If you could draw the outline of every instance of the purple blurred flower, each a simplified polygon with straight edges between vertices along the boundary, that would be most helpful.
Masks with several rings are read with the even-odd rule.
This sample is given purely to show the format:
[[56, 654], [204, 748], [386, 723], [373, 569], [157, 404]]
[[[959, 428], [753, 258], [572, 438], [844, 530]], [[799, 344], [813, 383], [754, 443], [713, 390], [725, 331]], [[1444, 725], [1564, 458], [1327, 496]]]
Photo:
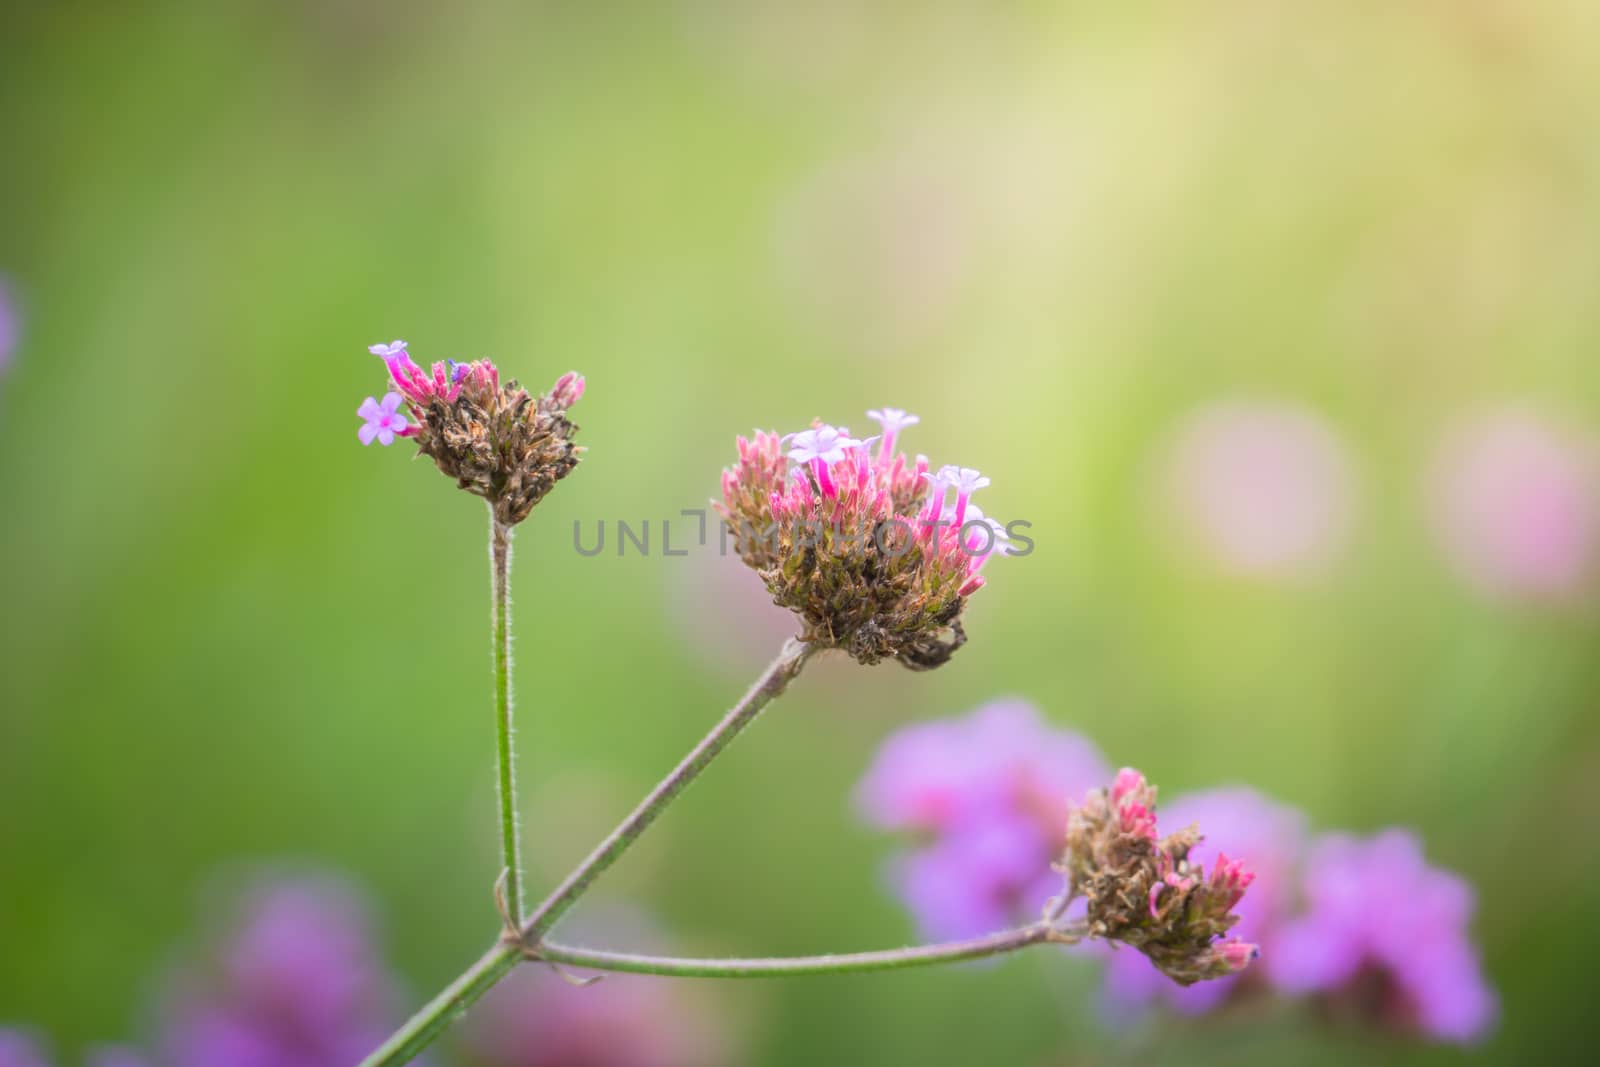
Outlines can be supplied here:
[[0, 1027], [0, 1067], [51, 1067], [39, 1045], [28, 1032], [4, 1027]]
[[1446, 446], [1435, 470], [1435, 522], [1450, 557], [1467, 579], [1487, 592], [1538, 599], [1560, 598], [1581, 591], [1593, 573], [1600, 534], [1600, 453], [1592, 441], [1523, 414], [1508, 411], [1457, 433]]
[[464, 1038], [475, 1067], [719, 1067], [732, 1061], [703, 1002], [683, 982], [643, 976], [610, 976], [596, 985], [581, 988], [570, 985], [543, 966], [527, 964], [490, 991], [466, 1022]]
[[[1245, 787], [1229, 787], [1184, 795], [1161, 807], [1162, 822], [1173, 828], [1197, 823], [1205, 837], [1188, 855], [1210, 871], [1223, 852], [1256, 875], [1249, 891], [1233, 909], [1241, 917], [1229, 936], [1259, 945], [1266, 959], [1273, 955], [1275, 934], [1292, 905], [1297, 890], [1292, 877], [1304, 846], [1304, 819], [1301, 813]], [[1247, 976], [1228, 977], [1184, 987], [1163, 976], [1141, 953], [1123, 950], [1112, 953], [1108, 964], [1106, 992], [1114, 1012], [1160, 999], [1184, 1013], [1198, 1014], [1218, 1006]]]
[[1050, 866], [1061, 850], [1069, 804], [1111, 776], [1097, 747], [1077, 734], [1049, 727], [1029, 703], [1000, 701], [983, 706], [966, 718], [908, 726], [887, 740], [857, 790], [857, 805], [865, 821], [883, 829], [930, 836], [930, 844], [890, 861], [889, 878], [928, 939], [964, 938], [996, 930], [1022, 918], [1035, 918], [1047, 899], [1059, 891], [1060, 878]]
[[21, 315], [15, 299], [15, 294], [5, 278], [0, 277], [0, 377], [4, 374], [10, 367], [21, 332]]
[[1326, 993], [1374, 983], [1383, 991], [1385, 1016], [1437, 1040], [1465, 1043], [1484, 1037], [1497, 1018], [1497, 998], [1487, 982], [1467, 929], [1474, 905], [1472, 889], [1456, 874], [1426, 865], [1419, 839], [1411, 832], [1392, 828], [1366, 840], [1335, 834], [1320, 839], [1308, 857], [1303, 880], [1308, 909], [1302, 918], [1283, 926], [1275, 942], [1275, 951], [1264, 959], [1269, 978], [1282, 990], [1292, 993]]
[[305, 878], [264, 884], [246, 895], [234, 926], [207, 959], [189, 967], [173, 983], [163, 1022], [163, 1062], [175, 1067], [348, 1067], [378, 1046], [398, 1020], [390, 980], [373, 946], [366, 910], [352, 890], [333, 880]]
[[1276, 577], [1312, 572], [1328, 562], [1342, 546], [1348, 531], [1354, 496], [1352, 469], [1342, 444], [1325, 420], [1307, 409], [1281, 402], [1237, 400], [1213, 404], [1193, 414], [1179, 431], [1167, 471], [1173, 502], [1185, 526], [1220, 564], [1238, 573]]

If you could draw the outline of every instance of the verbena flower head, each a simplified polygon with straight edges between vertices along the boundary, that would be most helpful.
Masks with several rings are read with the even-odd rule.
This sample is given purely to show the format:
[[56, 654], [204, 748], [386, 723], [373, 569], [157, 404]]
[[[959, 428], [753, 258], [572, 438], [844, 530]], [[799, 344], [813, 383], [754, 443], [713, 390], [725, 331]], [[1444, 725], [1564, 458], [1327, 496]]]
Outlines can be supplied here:
[[1183, 985], [1237, 974], [1260, 954], [1256, 945], [1225, 936], [1240, 920], [1234, 910], [1256, 877], [1243, 863], [1220, 852], [1209, 874], [1192, 854], [1202, 837], [1194, 825], [1161, 838], [1157, 833], [1155, 791], [1138, 772], [1128, 767], [1119, 772], [1110, 788], [1092, 790], [1071, 812], [1060, 870], [1066, 876], [1068, 896], [1087, 900], [1087, 935], [1135, 947], [1163, 973]]
[[[1172, 825], [1197, 825], [1204, 828], [1204, 838], [1189, 851], [1188, 861], [1212, 868], [1225, 857], [1243, 863], [1255, 876], [1249, 892], [1234, 908], [1240, 919], [1229, 934], [1247, 942], [1259, 944], [1265, 957], [1273, 957], [1277, 932], [1287, 918], [1297, 892], [1293, 873], [1303, 852], [1304, 815], [1245, 787], [1228, 787], [1183, 795], [1164, 806], [1162, 815]], [[1108, 962], [1105, 988], [1112, 1007], [1121, 1011], [1159, 999], [1187, 1014], [1199, 1014], [1220, 1005], [1239, 985], [1236, 978], [1185, 986], [1175, 984], [1141, 953], [1117, 951]]]
[[175, 978], [163, 1020], [162, 1062], [172, 1067], [348, 1067], [379, 1046], [397, 1019], [392, 986], [372, 943], [365, 911], [353, 893], [336, 882], [309, 879], [263, 884], [250, 893], [221, 943]]
[[891, 860], [888, 880], [913, 914], [925, 938], [939, 940], [980, 935], [1036, 915], [1059, 881], [1051, 866], [1059, 851], [1070, 799], [1110, 774], [1100, 753], [1090, 741], [1070, 731], [1050, 727], [1029, 703], [1007, 700], [987, 704], [966, 718], [912, 725], [892, 735], [882, 746], [856, 791], [857, 808], [867, 822], [882, 829], [916, 835], [927, 844]]
[[1269, 976], [1281, 990], [1293, 993], [1357, 992], [1360, 1003], [1376, 1006], [1385, 1021], [1416, 1030], [1437, 1040], [1468, 1044], [1486, 1035], [1496, 1021], [1497, 1003], [1467, 930], [1474, 906], [1472, 889], [1454, 873], [1427, 865], [1417, 836], [1395, 828], [1366, 839], [1330, 834], [1312, 848], [1304, 868], [1305, 915], [1284, 927], [1267, 966]]
[[844, 429], [817, 422], [811, 428], [785, 436], [764, 432], [738, 439], [738, 464], [723, 473], [720, 511], [732, 534], [742, 560], [761, 575], [775, 601], [799, 615], [804, 640], [842, 649], [866, 665], [891, 658], [914, 670], [941, 666], [966, 639], [960, 620], [966, 599], [985, 583], [980, 571], [989, 557], [1006, 548], [988, 521], [967, 518], [971, 495], [990, 481], [968, 468], [947, 467], [930, 474], [926, 456], [911, 460], [891, 449], [897, 434], [917, 419], [895, 408], [872, 412], [885, 430], [881, 438], [855, 439]]
[[[458, 486], [487, 500], [497, 520], [508, 527], [522, 521], [555, 484], [577, 465], [581, 449], [572, 442], [577, 429], [565, 414], [583, 395], [586, 381], [574, 371], [561, 376], [546, 394], [534, 397], [513, 380], [502, 386], [496, 366], [487, 359], [463, 363], [439, 361], [427, 372], [411, 360], [405, 341], [370, 346], [369, 351], [383, 359], [415, 425], [404, 425], [406, 416], [396, 415], [402, 426], [390, 421], [371, 431], [382, 442], [384, 433], [415, 438], [419, 452], [430, 457]], [[360, 413], [373, 426], [374, 419], [365, 404]]]

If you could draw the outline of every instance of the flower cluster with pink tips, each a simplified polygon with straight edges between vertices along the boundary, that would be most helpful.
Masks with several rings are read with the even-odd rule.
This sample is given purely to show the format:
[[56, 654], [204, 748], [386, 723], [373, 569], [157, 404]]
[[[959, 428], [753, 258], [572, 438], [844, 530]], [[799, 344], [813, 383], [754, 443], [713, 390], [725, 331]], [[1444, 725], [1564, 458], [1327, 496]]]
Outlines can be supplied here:
[[1260, 955], [1258, 945], [1225, 936], [1241, 920], [1234, 910], [1255, 878], [1241, 863], [1220, 857], [1209, 874], [1190, 854], [1202, 836], [1193, 826], [1159, 837], [1156, 816], [1156, 791], [1138, 771], [1124, 767], [1109, 788], [1093, 789], [1073, 808], [1067, 822], [1063, 857], [1058, 869], [1065, 875], [1067, 896], [1086, 900], [1088, 935], [1136, 947], [1162, 972], [1182, 985], [1238, 974]]
[[895, 448], [901, 432], [920, 420], [897, 408], [870, 410], [883, 432], [867, 439], [852, 438], [847, 429], [818, 422], [806, 430], [782, 436], [764, 431], [738, 441], [738, 464], [723, 472], [720, 510], [743, 561], [761, 575], [776, 602], [797, 612], [803, 624], [802, 639], [843, 649], [864, 664], [892, 658], [915, 670], [940, 666], [966, 638], [959, 619], [966, 599], [985, 584], [981, 571], [991, 556], [1009, 551], [1005, 528], [982, 514], [970, 497], [990, 482], [973, 469], [948, 466], [931, 472], [926, 456], [909, 459]]
[[[369, 396], [356, 413], [366, 421], [357, 433], [363, 444], [391, 444], [398, 437], [415, 438], [420, 453], [429, 456], [459, 487], [487, 499], [499, 522], [507, 526], [520, 522], [553, 486], [576, 466], [580, 449], [571, 442], [577, 427], [566, 418], [566, 411], [582, 397], [586, 382], [576, 371], [561, 375], [546, 394], [534, 397], [513, 380], [502, 387], [497, 367], [487, 359], [461, 363], [450, 360], [434, 362], [427, 372], [410, 358], [406, 342], [400, 340], [368, 347], [370, 352], [384, 360], [395, 388], [380, 401]], [[403, 400], [410, 418], [399, 410]]]
[[[1227, 787], [1186, 794], [1160, 807], [1162, 822], [1186, 828], [1160, 839], [1154, 791], [1135, 770], [1120, 771], [1109, 789], [1093, 789], [1110, 775], [1096, 745], [1076, 733], [1052, 727], [1028, 704], [1009, 699], [983, 706], [966, 718], [909, 725], [886, 740], [857, 790], [858, 808], [869, 824], [917, 836], [917, 847], [890, 860], [887, 878], [927, 938], [976, 937], [1033, 918], [1057, 884], [1051, 864], [1069, 842], [1062, 866], [1080, 900], [1066, 917], [1083, 916], [1090, 933], [1136, 945], [1142, 951], [1104, 951], [1106, 1012], [1117, 1019], [1159, 1001], [1189, 1015], [1211, 1011], [1236, 998], [1271, 991], [1351, 1007], [1372, 1022], [1444, 1042], [1471, 1043], [1488, 1034], [1498, 1009], [1469, 933], [1473, 894], [1462, 878], [1428, 864], [1415, 833], [1391, 829], [1365, 839], [1335, 833], [1308, 840], [1304, 815], [1247, 787]], [[1206, 934], [1175, 946], [1173, 933]], [[1197, 973], [1216, 980], [1179, 984]]]

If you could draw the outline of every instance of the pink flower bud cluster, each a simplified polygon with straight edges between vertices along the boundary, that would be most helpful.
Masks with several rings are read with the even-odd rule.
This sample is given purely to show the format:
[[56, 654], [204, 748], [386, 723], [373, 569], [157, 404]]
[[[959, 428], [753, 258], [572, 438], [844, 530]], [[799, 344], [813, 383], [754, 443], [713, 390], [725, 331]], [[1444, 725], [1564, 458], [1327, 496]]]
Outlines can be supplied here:
[[1061, 870], [1067, 879], [1067, 895], [1086, 899], [1088, 935], [1134, 946], [1167, 976], [1183, 985], [1239, 973], [1260, 953], [1256, 945], [1224, 937], [1240, 920], [1233, 910], [1255, 877], [1238, 863], [1219, 858], [1210, 875], [1189, 854], [1202, 838], [1195, 826], [1158, 838], [1156, 819], [1156, 791], [1135, 769], [1123, 768], [1109, 789], [1091, 790], [1069, 815]]
[[[574, 371], [561, 375], [546, 395], [534, 397], [513, 380], [502, 387], [497, 367], [487, 359], [469, 362], [437, 361], [426, 371], [411, 359], [405, 341], [398, 341], [371, 346], [369, 351], [383, 359], [396, 388], [379, 401], [370, 396], [358, 412], [367, 422], [358, 433], [364, 445], [375, 439], [387, 446], [397, 437], [415, 438], [420, 453], [429, 456], [459, 487], [487, 499], [499, 521], [507, 527], [521, 521], [552, 487], [576, 466], [580, 449], [571, 442], [577, 428], [565, 414], [583, 395], [586, 380]], [[412, 420], [397, 410], [403, 397]]]

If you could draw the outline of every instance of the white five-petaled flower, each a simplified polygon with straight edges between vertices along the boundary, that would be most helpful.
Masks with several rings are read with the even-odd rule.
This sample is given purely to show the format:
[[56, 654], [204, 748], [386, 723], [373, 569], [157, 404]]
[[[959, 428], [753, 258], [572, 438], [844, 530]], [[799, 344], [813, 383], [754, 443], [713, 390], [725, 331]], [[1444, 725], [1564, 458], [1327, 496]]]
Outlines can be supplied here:
[[797, 432], [786, 436], [789, 447], [787, 457], [791, 462], [800, 464], [819, 459], [828, 464], [843, 461], [846, 450], [858, 446], [862, 443], [848, 437], [847, 433], [835, 427], [825, 425], [814, 429]]
[[869, 410], [866, 414], [878, 422], [886, 435], [894, 435], [904, 428], [917, 424], [920, 420], [918, 416], [898, 408], [887, 408]]
[[357, 414], [367, 421], [358, 429], [358, 437], [363, 445], [370, 445], [375, 438], [384, 446], [391, 446], [397, 434], [403, 433], [409, 426], [408, 419], [397, 410], [402, 401], [400, 393], [390, 391], [381, 402], [369, 396], [359, 408]]
[[369, 346], [370, 353], [386, 359], [407, 354], [407, 342], [397, 339], [388, 344], [380, 344]]
[[936, 472], [925, 472], [922, 476], [936, 486], [954, 488], [960, 495], [968, 495], [989, 485], [991, 481], [988, 477], [982, 476], [976, 469], [945, 465]]

